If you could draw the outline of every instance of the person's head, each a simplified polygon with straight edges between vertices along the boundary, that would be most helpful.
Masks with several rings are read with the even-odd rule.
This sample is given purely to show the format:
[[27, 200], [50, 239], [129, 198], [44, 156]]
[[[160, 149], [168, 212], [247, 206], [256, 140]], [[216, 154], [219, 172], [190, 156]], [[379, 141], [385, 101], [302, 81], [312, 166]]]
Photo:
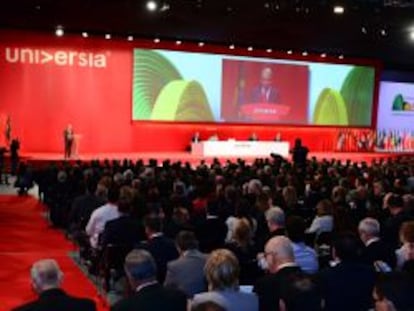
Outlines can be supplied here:
[[388, 194], [384, 197], [384, 206], [390, 210], [391, 215], [395, 215], [400, 213], [403, 209], [404, 205], [404, 202], [401, 196], [396, 194], [390, 194], [392, 193]]
[[347, 194], [346, 188], [345, 188], [341, 186], [335, 186], [332, 191], [332, 195], [331, 197], [333, 202], [336, 203], [341, 203], [346, 201], [346, 192]]
[[59, 288], [63, 279], [63, 273], [60, 269], [59, 265], [55, 260], [51, 259], [44, 259], [36, 262], [32, 265], [31, 272], [31, 278], [33, 289], [39, 294], [45, 291], [50, 289]]
[[302, 146], [302, 142], [301, 139], [297, 138], [295, 140], [295, 147], [301, 147]]
[[286, 186], [285, 188], [284, 186], [282, 193], [284, 201], [286, 205], [286, 207], [294, 207], [297, 203], [297, 193], [295, 187], [291, 186]]
[[384, 194], [384, 187], [382, 182], [381, 181], [377, 181], [373, 183], [373, 194], [376, 196], [380, 196]]
[[198, 304], [192, 306], [191, 311], [226, 311], [228, 310], [224, 307], [220, 305], [215, 302], [211, 301], [206, 301], [208, 302], [205, 302]]
[[119, 195], [120, 193], [119, 188], [115, 186], [111, 186], [108, 190], [108, 202], [113, 203], [111, 204], [115, 204], [117, 203], [119, 199]]
[[294, 254], [291, 242], [287, 237], [282, 236], [278, 236], [270, 239], [267, 243], [265, 247], [265, 258], [267, 262], [268, 269], [270, 273], [275, 273], [279, 270], [279, 266], [283, 264], [291, 263], [295, 263]]
[[350, 233], [342, 233], [337, 236], [334, 241], [333, 246], [333, 258], [342, 262], [345, 261], [356, 261], [359, 256], [360, 246], [360, 242], [358, 238], [354, 234]]
[[414, 246], [414, 221], [407, 221], [403, 223], [400, 229], [400, 241], [404, 244], [413, 244], [413, 248]]
[[238, 261], [234, 254], [230, 251], [225, 249], [219, 249], [212, 252], [208, 258], [204, 269], [210, 291], [217, 290], [233, 289], [237, 289], [239, 284], [239, 276], [240, 270]]
[[362, 242], [365, 244], [371, 239], [374, 238], [378, 238], [380, 233], [380, 224], [376, 219], [368, 217], [360, 221], [358, 228], [359, 235]]
[[191, 250], [195, 250], [198, 249], [198, 241], [194, 233], [190, 231], [180, 231], [177, 235], [175, 241], [178, 251], [182, 254], [187, 251]]
[[190, 219], [190, 215], [188, 210], [186, 208], [182, 207], [178, 207], [174, 209], [173, 212], [172, 218], [175, 223], [180, 225], [188, 223]]
[[237, 220], [235, 226], [232, 236], [232, 240], [238, 243], [238, 244], [242, 246], [246, 246], [250, 243], [252, 236], [252, 230], [249, 222], [246, 218], [242, 218]]
[[285, 227], [285, 215], [282, 209], [278, 207], [270, 207], [265, 213], [266, 222], [270, 232], [273, 232], [277, 230]]
[[98, 183], [98, 185], [96, 187], [95, 196], [103, 200], [103, 201], [107, 201], [108, 197], [108, 189], [104, 184], [100, 183]]
[[298, 216], [292, 216], [287, 219], [286, 227], [287, 233], [287, 235], [293, 243], [299, 243], [304, 241], [305, 240], [305, 236], [306, 224], [303, 218]]
[[259, 195], [262, 191], [262, 184], [260, 180], [258, 179], [253, 179], [249, 181], [247, 187], [247, 193], [250, 194]]
[[262, 69], [261, 74], [261, 80], [260, 80], [262, 85], [265, 86], [269, 86], [272, 84], [273, 72], [271, 68], [270, 67], [266, 67]]
[[316, 207], [317, 215], [320, 216], [332, 215], [333, 211], [333, 207], [331, 201], [326, 199], [319, 201]]
[[148, 238], [151, 238], [152, 235], [158, 233], [162, 232], [163, 228], [162, 222], [163, 223], [161, 218], [154, 215], [150, 215], [146, 217], [145, 216], [144, 224], [145, 232]]
[[373, 298], [375, 302], [375, 311], [380, 311], [412, 310], [414, 306], [412, 302], [412, 289], [414, 285], [413, 280], [408, 277], [407, 275], [398, 273], [387, 273], [385, 274], [381, 274], [377, 279], [373, 292]]
[[131, 286], [134, 289], [140, 285], [150, 282], [155, 281], [157, 272], [156, 264], [152, 256], [148, 251], [141, 249], [134, 249], [126, 256], [124, 266], [125, 272]]
[[132, 202], [134, 197], [134, 193], [131, 187], [127, 186], [124, 186], [120, 188], [120, 190], [118, 202], [118, 210], [120, 213], [124, 213], [126, 214], [130, 212], [132, 207]]

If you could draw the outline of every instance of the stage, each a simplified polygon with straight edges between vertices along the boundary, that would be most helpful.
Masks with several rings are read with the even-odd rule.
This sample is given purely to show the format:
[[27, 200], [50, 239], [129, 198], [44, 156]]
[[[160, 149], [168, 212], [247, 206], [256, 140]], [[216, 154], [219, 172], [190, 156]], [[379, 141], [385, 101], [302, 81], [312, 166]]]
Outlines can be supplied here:
[[[211, 163], [214, 157], [206, 157], [194, 155], [189, 152], [143, 152], [139, 153], [101, 153], [81, 154], [77, 157], [72, 157], [69, 162], [98, 160], [101, 161], [106, 159], [111, 160], [118, 160], [129, 159], [134, 161], [139, 160], [143, 160], [145, 164], [151, 159], [155, 159], [161, 162], [168, 159], [174, 162], [180, 161], [183, 162], [188, 162], [192, 165], [197, 165], [203, 160], [207, 163]], [[369, 163], [375, 160], [393, 158], [401, 156], [413, 155], [413, 153], [387, 153], [365, 152], [310, 152], [309, 158], [315, 157], [319, 160], [325, 159], [330, 160], [335, 159], [343, 162], [350, 160], [353, 162], [360, 162], [364, 161]], [[63, 153], [22, 153], [22, 160], [36, 167], [64, 161]], [[218, 159], [222, 162], [228, 160], [234, 161], [241, 158], [250, 163], [256, 158], [249, 157], [241, 157], [235, 156], [233, 157], [221, 157]]]

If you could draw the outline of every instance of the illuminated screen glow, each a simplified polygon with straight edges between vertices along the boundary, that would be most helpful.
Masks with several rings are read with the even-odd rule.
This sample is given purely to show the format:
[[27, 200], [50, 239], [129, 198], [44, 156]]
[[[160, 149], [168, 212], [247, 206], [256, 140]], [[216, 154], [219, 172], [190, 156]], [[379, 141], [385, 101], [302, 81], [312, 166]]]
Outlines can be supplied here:
[[375, 69], [371, 67], [337, 64], [233, 56], [212, 54], [158, 50], [134, 49], [132, 119], [137, 120], [191, 122], [249, 123], [348, 126], [370, 126], [372, 118], [373, 97], [375, 86]]

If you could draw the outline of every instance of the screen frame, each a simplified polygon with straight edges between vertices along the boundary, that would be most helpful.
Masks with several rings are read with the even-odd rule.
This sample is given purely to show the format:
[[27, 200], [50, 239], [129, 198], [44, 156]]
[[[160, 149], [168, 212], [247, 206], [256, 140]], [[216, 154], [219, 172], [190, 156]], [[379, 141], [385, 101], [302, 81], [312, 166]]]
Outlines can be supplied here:
[[[365, 66], [374, 68], [374, 89], [371, 118], [370, 124], [365, 126], [357, 125], [321, 125], [309, 124], [275, 123], [241, 122], [222, 122], [200, 121], [177, 121], [155, 120], [134, 120], [132, 114], [132, 108], [130, 117], [132, 122], [144, 123], [173, 124], [182, 124], [195, 125], [200, 124], [222, 126], [230, 125], [237, 126], [261, 126], [284, 127], [312, 127], [335, 128], [376, 129], [377, 125], [377, 120], [380, 79], [383, 67], [382, 62], [374, 59], [342, 58], [331, 56], [323, 57], [319, 55], [309, 53], [309, 56], [304, 56], [300, 53], [294, 53], [290, 54], [279, 51], [275, 51], [270, 53], [263, 49], [250, 51], [245, 47], [240, 47], [232, 49], [226, 46], [206, 43], [202, 46], [195, 42], [187, 42], [179, 44], [173, 41], [167, 41], [161, 40], [157, 43], [149, 40], [142, 39], [138, 42], [132, 43], [131, 46], [136, 49], [159, 50], [201, 54], [237, 57], [249, 57], [253, 58], [274, 60], [312, 62], [326, 64]], [[131, 56], [133, 59], [133, 50]], [[131, 76], [133, 71], [131, 67]]]

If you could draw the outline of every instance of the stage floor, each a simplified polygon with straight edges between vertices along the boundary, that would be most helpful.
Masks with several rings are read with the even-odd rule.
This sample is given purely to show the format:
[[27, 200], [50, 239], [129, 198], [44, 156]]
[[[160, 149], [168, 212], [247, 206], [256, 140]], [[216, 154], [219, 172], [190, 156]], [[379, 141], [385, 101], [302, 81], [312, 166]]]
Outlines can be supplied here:
[[[120, 160], [127, 159], [136, 160], [141, 159], [146, 163], [151, 159], [156, 159], [161, 162], [167, 159], [174, 161], [190, 162], [193, 165], [200, 163], [201, 160], [205, 160], [209, 164], [215, 157], [205, 157], [192, 155], [190, 152], [143, 152], [139, 153], [111, 153], [89, 154], [82, 154], [69, 160], [73, 161], [80, 160], [85, 161], [110, 159], [111, 160]], [[385, 153], [365, 152], [361, 153], [353, 152], [311, 152], [308, 157], [315, 157], [319, 160], [326, 159], [330, 160], [335, 159], [343, 161], [350, 160], [353, 162], [360, 162], [364, 161], [369, 162], [380, 159], [393, 158], [406, 155], [413, 155], [413, 153], [398, 154], [394, 153]], [[46, 163], [64, 161], [63, 154], [57, 153], [23, 153], [21, 158], [30, 163], [40, 164], [36, 162]], [[235, 156], [228, 158], [218, 158], [222, 161], [229, 160], [235, 160], [240, 157]], [[242, 158], [248, 162], [252, 162], [255, 158]]]

